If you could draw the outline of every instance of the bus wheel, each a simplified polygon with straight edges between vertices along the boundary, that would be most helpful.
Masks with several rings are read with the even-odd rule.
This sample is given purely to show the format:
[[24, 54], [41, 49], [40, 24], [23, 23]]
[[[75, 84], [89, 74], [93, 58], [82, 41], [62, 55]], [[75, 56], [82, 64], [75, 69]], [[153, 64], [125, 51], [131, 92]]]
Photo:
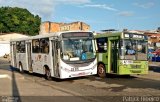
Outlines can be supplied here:
[[103, 64], [99, 64], [98, 66], [97, 73], [99, 77], [103, 78], [107, 77], [106, 76], [105, 66]]
[[22, 74], [23, 72], [23, 68], [21, 62], [19, 65], [19, 70]]
[[45, 79], [49, 80], [53, 79], [51, 77], [51, 73], [49, 69], [50, 68], [45, 68]]

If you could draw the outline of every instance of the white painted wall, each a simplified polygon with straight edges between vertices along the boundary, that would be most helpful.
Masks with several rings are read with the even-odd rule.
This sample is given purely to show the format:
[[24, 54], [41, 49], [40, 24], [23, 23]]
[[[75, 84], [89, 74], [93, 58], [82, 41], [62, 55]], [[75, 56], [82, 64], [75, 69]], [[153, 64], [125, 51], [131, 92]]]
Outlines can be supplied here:
[[10, 41], [11, 39], [15, 39], [20, 38], [29, 37], [27, 36], [22, 34], [14, 33], [11, 33], [7, 34], [1, 34], [0, 37], [0, 41]]
[[5, 41], [0, 41], [0, 57], [4, 56], [6, 54], [10, 54], [10, 43]]
[[11, 33], [7, 34], [1, 34], [0, 37], [0, 57], [4, 56], [6, 54], [10, 54], [10, 40], [13, 39], [21, 38], [28, 37], [28, 36], [22, 34], [14, 33]]

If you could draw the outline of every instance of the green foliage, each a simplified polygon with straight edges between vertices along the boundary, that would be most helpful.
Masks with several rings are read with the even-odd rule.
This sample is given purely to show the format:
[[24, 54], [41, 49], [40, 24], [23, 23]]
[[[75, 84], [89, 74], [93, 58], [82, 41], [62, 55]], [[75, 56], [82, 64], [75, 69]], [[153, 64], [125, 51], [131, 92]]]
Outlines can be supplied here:
[[32, 14], [26, 9], [15, 7], [1, 7], [0, 10], [0, 33], [8, 33], [13, 32], [20, 33], [28, 35], [35, 35], [39, 33], [40, 27], [41, 19], [37, 14], [36, 16]]

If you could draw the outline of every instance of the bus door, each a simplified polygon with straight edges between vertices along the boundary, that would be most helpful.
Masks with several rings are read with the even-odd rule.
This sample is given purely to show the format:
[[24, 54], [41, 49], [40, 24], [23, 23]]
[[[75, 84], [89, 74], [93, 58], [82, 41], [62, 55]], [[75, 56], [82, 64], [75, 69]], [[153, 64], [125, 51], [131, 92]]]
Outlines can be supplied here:
[[17, 67], [17, 63], [16, 59], [17, 61], [16, 55], [17, 51], [16, 50], [16, 43], [12, 42], [11, 45], [12, 47], [11, 52], [12, 56], [11, 54], [12, 58], [12, 65], [15, 67]]
[[29, 72], [32, 73], [33, 72], [32, 63], [31, 50], [31, 42], [28, 42], [26, 43], [27, 47], [27, 54], [26, 52], [27, 56], [27, 67]]
[[57, 40], [52, 40], [52, 56], [53, 60], [52, 58], [53, 64], [53, 72], [55, 77], [59, 77], [59, 71], [58, 66], [59, 68], [59, 64], [58, 61], [59, 63], [58, 54], [59, 56], [58, 52], [59, 46], [58, 48], [59, 44]]
[[118, 58], [119, 54], [118, 56], [119, 42], [118, 37], [113, 37], [109, 38], [109, 47], [110, 51], [108, 51], [108, 56], [110, 60], [108, 60], [109, 62], [108, 61], [109, 65], [108, 67], [110, 67], [107, 69], [111, 70], [109, 72], [113, 73], [117, 73], [118, 72], [117, 68], [118, 70], [118, 65], [117, 67], [118, 62]]

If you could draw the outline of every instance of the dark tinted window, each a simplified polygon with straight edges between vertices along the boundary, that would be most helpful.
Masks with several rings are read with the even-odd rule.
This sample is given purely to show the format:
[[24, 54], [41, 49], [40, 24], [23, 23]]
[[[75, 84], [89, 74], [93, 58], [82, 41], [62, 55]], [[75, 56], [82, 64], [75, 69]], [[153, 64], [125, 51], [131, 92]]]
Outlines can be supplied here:
[[18, 53], [25, 53], [26, 52], [25, 47], [25, 41], [18, 41], [16, 44], [16, 48]]
[[96, 39], [97, 42], [98, 52], [106, 52], [107, 50], [107, 38], [100, 38]]

